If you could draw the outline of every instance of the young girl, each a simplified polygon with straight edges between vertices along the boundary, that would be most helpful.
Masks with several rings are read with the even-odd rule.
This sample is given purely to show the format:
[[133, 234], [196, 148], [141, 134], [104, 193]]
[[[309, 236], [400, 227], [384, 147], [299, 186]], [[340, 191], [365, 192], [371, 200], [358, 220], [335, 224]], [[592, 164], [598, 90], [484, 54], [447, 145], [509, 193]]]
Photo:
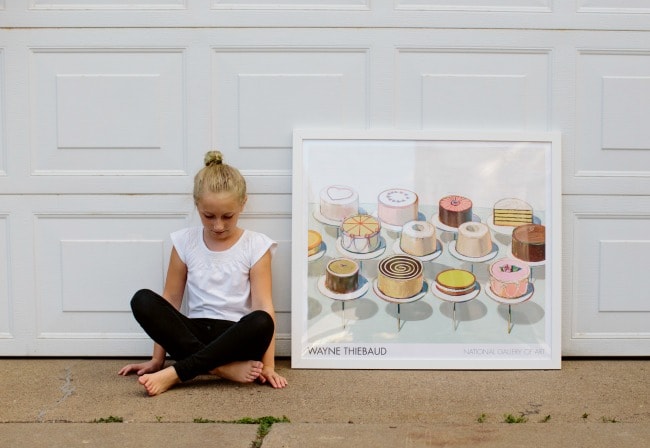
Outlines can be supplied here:
[[[256, 381], [269, 384], [275, 388], [284, 388], [288, 381], [274, 371], [275, 340], [274, 336], [275, 318], [272, 300], [271, 256], [278, 244], [263, 234], [238, 227], [238, 219], [247, 199], [245, 179], [237, 169], [223, 163], [221, 152], [211, 151], [205, 155], [205, 167], [195, 175], [193, 197], [203, 226], [181, 230], [171, 234], [173, 246], [166, 280], [162, 297], [149, 290], [139, 290], [132, 299], [131, 305], [135, 318], [155, 343], [152, 359], [143, 363], [125, 365], [118, 373], [123, 376], [134, 372], [140, 375], [139, 381], [150, 396], [161, 394], [178, 383], [187, 381], [198, 375], [210, 373], [229, 380], [244, 383]], [[177, 363], [163, 369], [166, 353], [170, 355]], [[179, 311], [186, 292], [188, 315], [184, 315]]]

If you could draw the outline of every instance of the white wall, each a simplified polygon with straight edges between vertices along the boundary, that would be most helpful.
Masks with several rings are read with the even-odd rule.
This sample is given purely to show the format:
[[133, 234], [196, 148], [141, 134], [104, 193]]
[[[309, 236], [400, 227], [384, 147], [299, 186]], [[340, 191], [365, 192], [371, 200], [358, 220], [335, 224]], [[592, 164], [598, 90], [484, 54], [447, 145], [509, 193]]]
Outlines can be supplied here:
[[242, 225], [267, 232], [281, 243], [274, 264], [280, 354], [289, 354], [291, 253], [291, 137], [293, 128], [376, 128], [520, 131], [560, 130], [563, 137], [563, 350], [565, 355], [637, 355], [650, 353], [650, 291], [643, 283], [650, 243], [650, 83], [650, 0], [275, 0], [0, 0], [0, 355], [148, 355], [151, 346], [129, 314], [128, 299], [139, 286], [161, 290], [170, 246], [168, 233], [195, 220], [190, 197], [191, 179], [207, 149], [220, 147], [229, 162], [241, 168], [250, 182], [251, 196]]

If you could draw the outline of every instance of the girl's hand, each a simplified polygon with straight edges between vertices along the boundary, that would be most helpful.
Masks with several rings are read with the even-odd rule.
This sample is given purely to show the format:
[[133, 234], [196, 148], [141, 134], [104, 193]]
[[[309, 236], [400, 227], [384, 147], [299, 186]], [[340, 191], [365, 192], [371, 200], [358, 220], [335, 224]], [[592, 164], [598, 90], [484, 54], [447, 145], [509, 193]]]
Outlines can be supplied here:
[[149, 373], [153, 373], [161, 370], [164, 364], [164, 361], [162, 362], [152, 359], [146, 362], [134, 364], [129, 364], [123, 367], [118, 371], [118, 375], [126, 376], [132, 373], [135, 373], [139, 376]]
[[268, 382], [273, 388], [283, 388], [287, 386], [287, 380], [282, 376], [275, 372], [274, 368], [270, 367], [264, 366], [260, 375], [258, 379], [260, 383], [264, 384]]

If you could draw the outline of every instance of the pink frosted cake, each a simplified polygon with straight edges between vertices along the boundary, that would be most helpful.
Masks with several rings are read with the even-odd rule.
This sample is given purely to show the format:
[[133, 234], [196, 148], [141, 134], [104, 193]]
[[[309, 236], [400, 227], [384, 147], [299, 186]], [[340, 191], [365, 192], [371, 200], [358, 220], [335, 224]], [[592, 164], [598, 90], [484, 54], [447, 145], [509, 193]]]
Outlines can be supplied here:
[[342, 185], [331, 185], [320, 191], [320, 212], [323, 217], [330, 220], [339, 222], [343, 221], [346, 217], [354, 215], [358, 213], [359, 203], [358, 193], [350, 187]]
[[377, 213], [380, 220], [387, 224], [401, 227], [406, 223], [417, 219], [418, 215], [418, 197], [416, 193], [409, 190], [396, 188], [383, 191], [378, 197], [378, 208]]
[[530, 273], [530, 269], [527, 264], [513, 258], [502, 258], [491, 264], [489, 268], [490, 286], [493, 293], [497, 296], [506, 299], [515, 299], [527, 293]]

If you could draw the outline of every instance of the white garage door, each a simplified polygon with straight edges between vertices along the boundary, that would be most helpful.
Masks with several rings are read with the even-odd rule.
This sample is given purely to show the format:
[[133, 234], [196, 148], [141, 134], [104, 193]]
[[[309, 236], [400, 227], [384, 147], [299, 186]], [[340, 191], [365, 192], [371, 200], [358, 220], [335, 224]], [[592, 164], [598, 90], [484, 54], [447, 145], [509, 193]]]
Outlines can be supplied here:
[[161, 291], [170, 247], [169, 232], [196, 221], [188, 192], [205, 150], [220, 147], [229, 162], [241, 168], [250, 183], [251, 196], [242, 225], [265, 232], [281, 243], [274, 261], [274, 292], [279, 323], [278, 354], [290, 354], [291, 138], [293, 128], [378, 128], [522, 131], [559, 130], [563, 137], [563, 344], [567, 355], [646, 355], [650, 353], [650, 296], [642, 281], [650, 240], [650, 128], [649, 0], [465, 0], [401, 0], [397, 1], [341, 0], [137, 0], [0, 0], [0, 342], [0, 355], [32, 356], [65, 355], [148, 355], [152, 346], [129, 314], [128, 301], [135, 290], [146, 287]]

